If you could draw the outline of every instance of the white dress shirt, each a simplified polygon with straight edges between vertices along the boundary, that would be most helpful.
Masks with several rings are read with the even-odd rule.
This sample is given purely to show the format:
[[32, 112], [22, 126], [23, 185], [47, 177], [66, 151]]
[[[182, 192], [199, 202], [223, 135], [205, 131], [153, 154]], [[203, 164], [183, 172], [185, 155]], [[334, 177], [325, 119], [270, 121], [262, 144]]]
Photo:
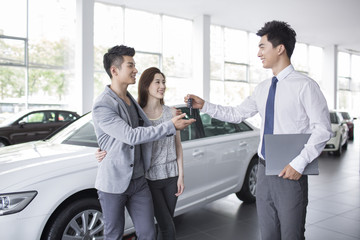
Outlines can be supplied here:
[[[278, 80], [275, 96], [274, 117], [274, 134], [285, 134], [310, 133], [311, 135], [307, 143], [301, 153], [290, 162], [290, 165], [297, 171], [302, 174], [306, 166], [319, 156], [325, 146], [326, 142], [331, 138], [332, 133], [327, 103], [317, 83], [309, 77], [294, 70], [293, 66], [289, 65], [276, 76]], [[217, 105], [206, 102], [201, 110], [213, 117], [225, 121], [239, 123], [245, 119], [253, 116], [258, 112], [262, 118], [261, 126], [260, 143], [258, 149], [258, 155], [262, 158], [261, 151], [262, 141], [264, 128], [265, 112], [266, 103], [271, 82], [271, 78], [260, 83], [255, 89], [252, 95], [247, 98], [239, 105], [235, 107]]]

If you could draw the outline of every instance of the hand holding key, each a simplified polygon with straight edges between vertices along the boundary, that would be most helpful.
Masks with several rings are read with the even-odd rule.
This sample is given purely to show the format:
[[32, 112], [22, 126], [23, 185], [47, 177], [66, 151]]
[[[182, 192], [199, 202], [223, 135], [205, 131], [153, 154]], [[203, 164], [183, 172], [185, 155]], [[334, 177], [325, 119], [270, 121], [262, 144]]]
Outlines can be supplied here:
[[184, 97], [184, 101], [188, 106], [188, 100], [191, 99], [192, 107], [192, 109], [202, 109], [202, 108], [204, 105], [205, 101], [201, 98], [195, 95], [189, 94], [188, 95]]

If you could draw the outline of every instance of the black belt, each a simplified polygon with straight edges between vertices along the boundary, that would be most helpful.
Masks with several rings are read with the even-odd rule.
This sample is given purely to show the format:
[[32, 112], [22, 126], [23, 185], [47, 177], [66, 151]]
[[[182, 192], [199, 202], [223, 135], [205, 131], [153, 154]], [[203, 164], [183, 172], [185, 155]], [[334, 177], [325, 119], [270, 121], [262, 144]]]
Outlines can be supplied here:
[[259, 163], [263, 165], [264, 166], [266, 166], [265, 160], [259, 157]]

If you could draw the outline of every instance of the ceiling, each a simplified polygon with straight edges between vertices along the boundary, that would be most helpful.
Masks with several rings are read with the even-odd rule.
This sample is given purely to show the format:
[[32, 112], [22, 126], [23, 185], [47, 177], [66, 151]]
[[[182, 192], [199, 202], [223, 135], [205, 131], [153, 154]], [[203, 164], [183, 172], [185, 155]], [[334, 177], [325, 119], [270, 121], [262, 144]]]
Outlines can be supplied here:
[[337, 45], [339, 50], [348, 51], [360, 55], [360, 0], [275, 0], [271, 1], [265, 0], [160, 0], [101, 0], [99, 1], [122, 5], [126, 7], [174, 16], [189, 19], [193, 19], [202, 15], [209, 15], [213, 24], [254, 32], [263, 26], [265, 22], [273, 20], [279, 20], [287, 22], [294, 28], [297, 33], [297, 41], [323, 47]]

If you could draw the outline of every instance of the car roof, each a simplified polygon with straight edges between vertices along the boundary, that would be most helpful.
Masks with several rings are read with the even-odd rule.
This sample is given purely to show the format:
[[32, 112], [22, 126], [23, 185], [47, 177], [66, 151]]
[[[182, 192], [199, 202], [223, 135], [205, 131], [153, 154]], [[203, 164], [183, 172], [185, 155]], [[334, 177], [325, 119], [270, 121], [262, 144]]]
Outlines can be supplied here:
[[47, 111], [65, 112], [72, 113], [78, 116], [81, 116], [74, 111], [58, 109], [49, 109], [43, 108], [45, 109], [39, 108], [35, 109], [30, 109], [24, 110], [14, 114], [8, 118], [4, 120], [1, 124], [3, 126], [11, 124], [19, 119], [24, 116], [33, 112], [40, 112], [44, 111], [49, 112]]

